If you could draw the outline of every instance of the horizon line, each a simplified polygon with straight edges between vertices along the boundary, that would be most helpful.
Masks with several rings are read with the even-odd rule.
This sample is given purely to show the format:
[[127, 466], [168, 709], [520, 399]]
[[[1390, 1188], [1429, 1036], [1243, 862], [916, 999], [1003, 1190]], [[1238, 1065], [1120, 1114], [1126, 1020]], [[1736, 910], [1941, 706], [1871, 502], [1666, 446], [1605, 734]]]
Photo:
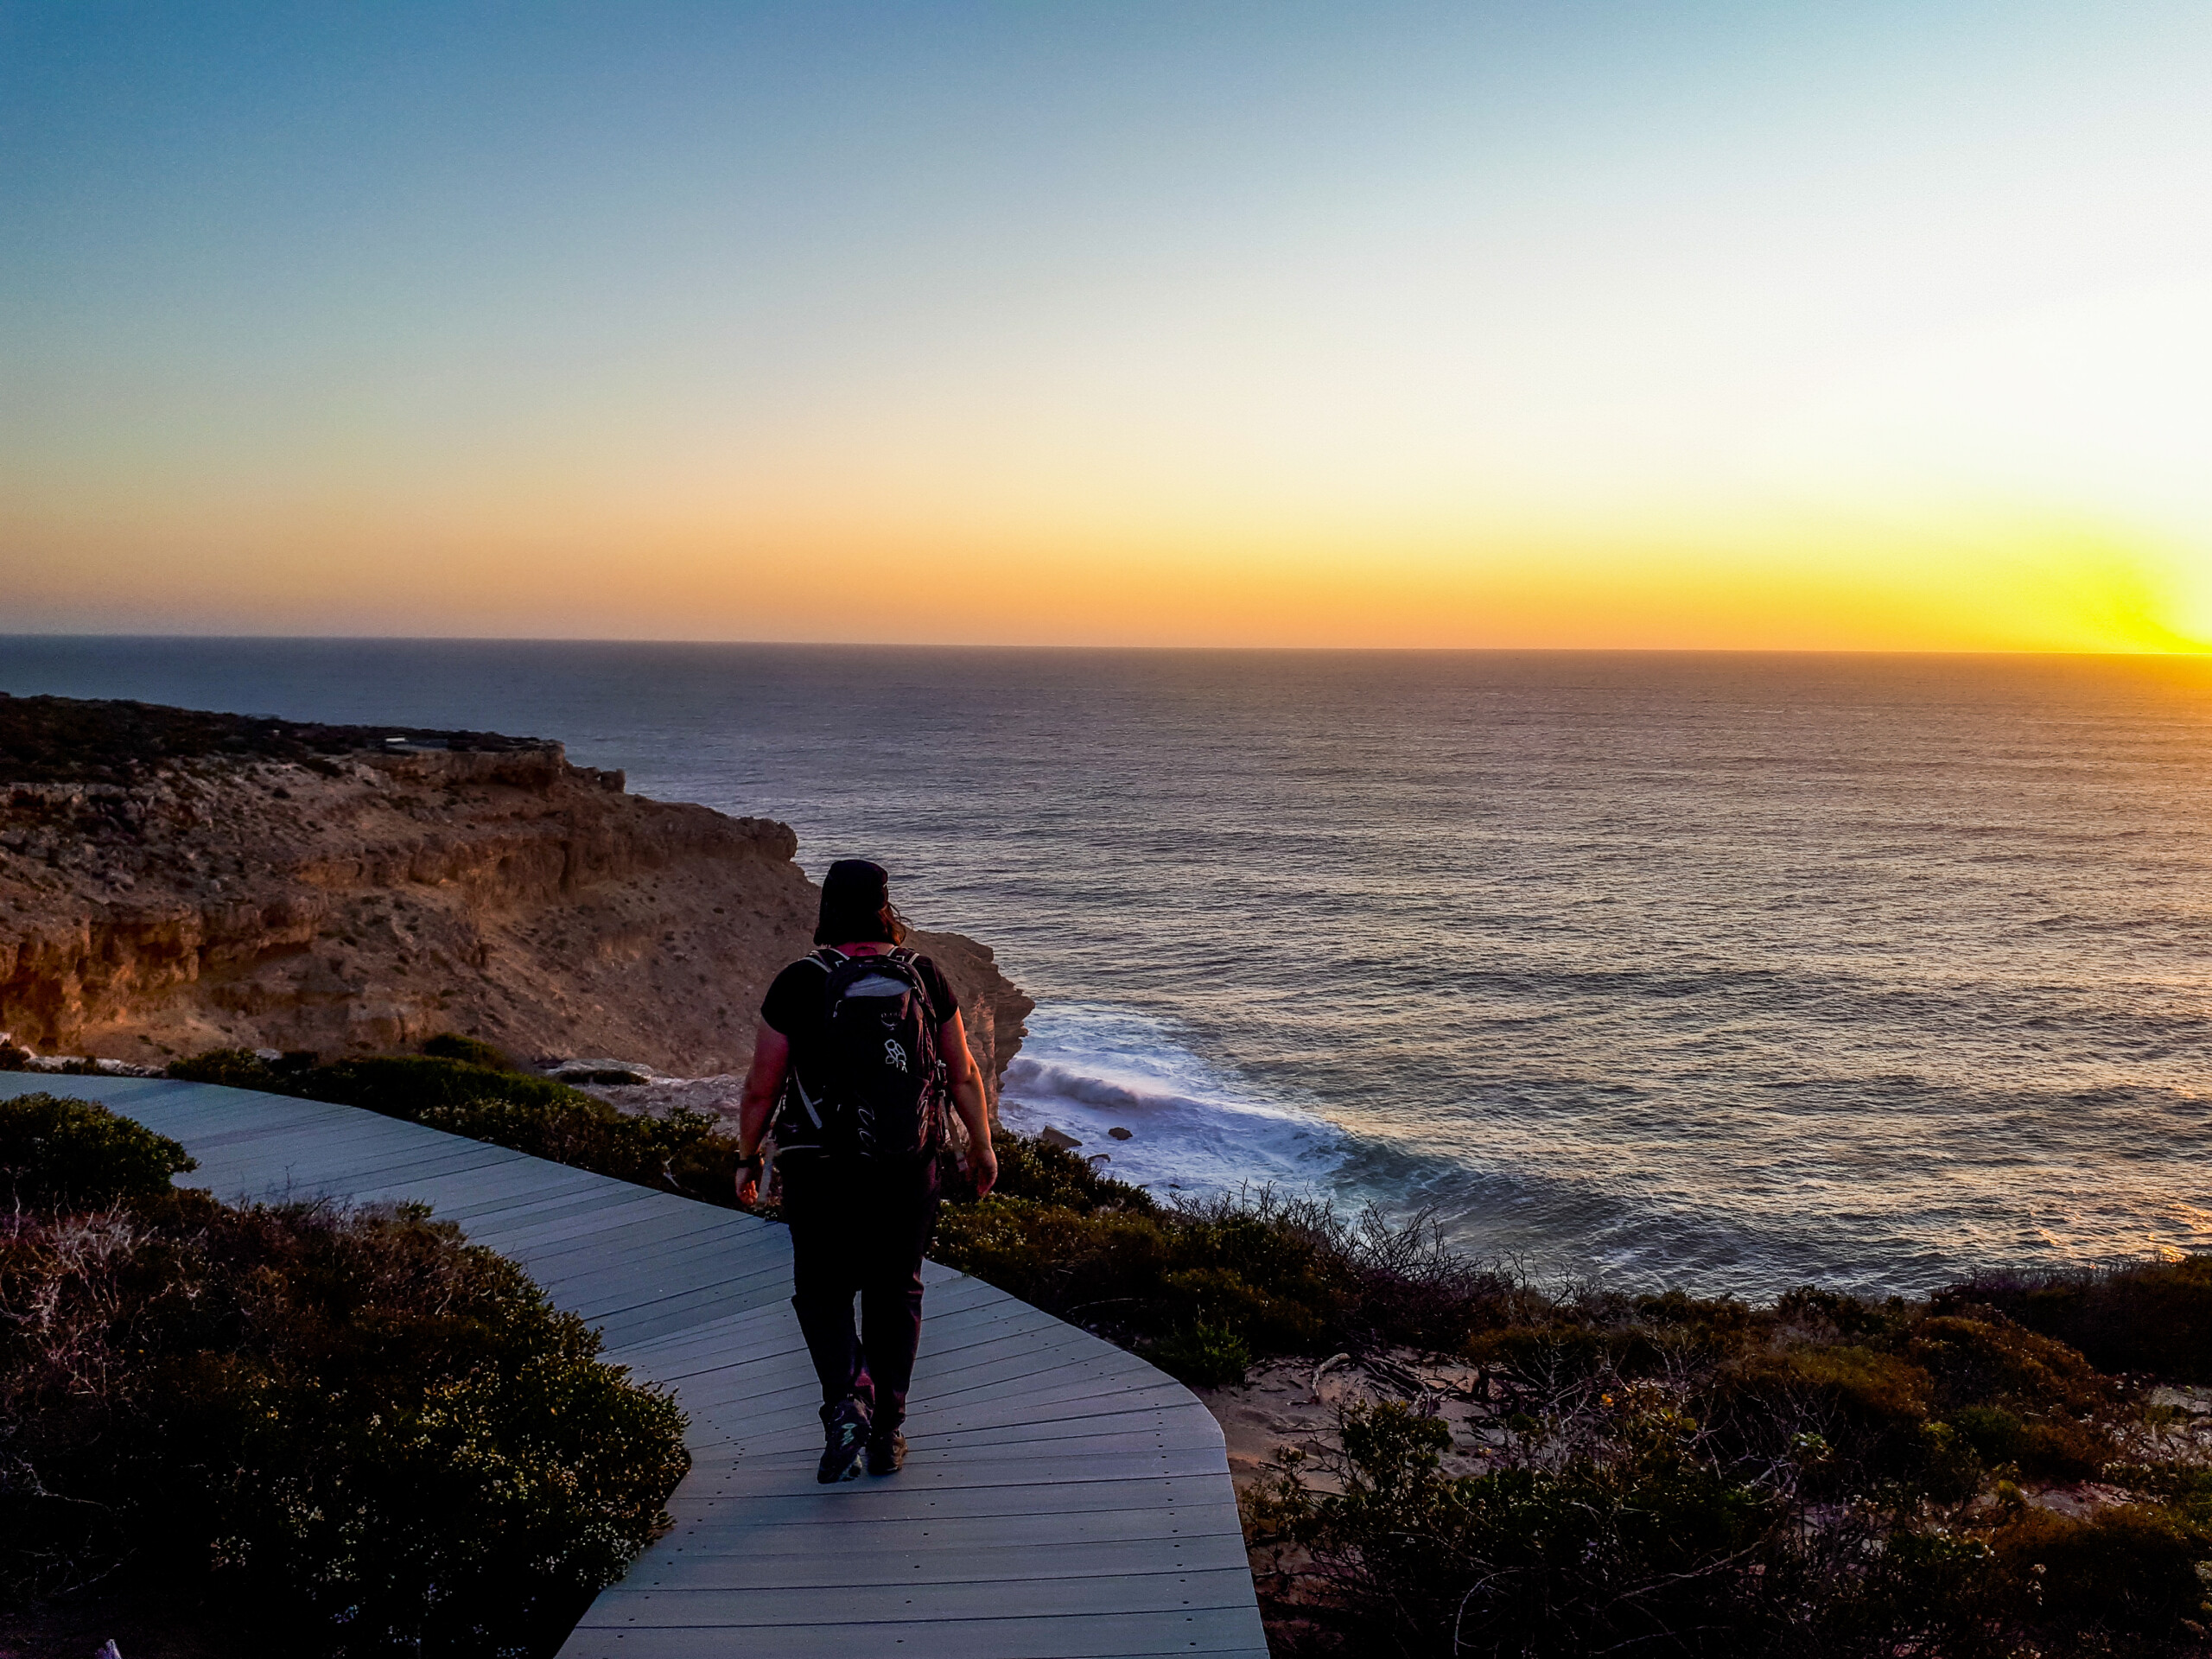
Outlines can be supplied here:
[[401, 645], [619, 646], [945, 652], [1188, 654], [1382, 656], [1611, 656], [1986, 658], [1990, 658], [2183, 660], [2212, 658], [2212, 648], [2104, 650], [1908, 647], [1878, 648], [1762, 646], [1273, 645], [925, 641], [698, 638], [513, 634], [400, 634], [53, 631], [0, 632], [0, 642], [76, 641]]

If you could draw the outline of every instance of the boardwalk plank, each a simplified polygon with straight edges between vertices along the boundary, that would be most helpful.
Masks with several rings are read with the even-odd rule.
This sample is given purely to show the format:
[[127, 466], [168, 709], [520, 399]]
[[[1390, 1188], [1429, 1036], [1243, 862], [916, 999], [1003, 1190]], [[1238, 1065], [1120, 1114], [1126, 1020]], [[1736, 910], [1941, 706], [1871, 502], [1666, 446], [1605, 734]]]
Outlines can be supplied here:
[[1178, 1481], [1130, 1472], [1119, 1480], [1077, 1483], [1043, 1491], [1007, 1483], [953, 1490], [907, 1488], [894, 1480], [849, 1482], [838, 1486], [745, 1496], [741, 1502], [721, 1488], [721, 1479], [733, 1471], [694, 1475], [671, 1499], [670, 1508], [679, 1522], [678, 1532], [701, 1525], [778, 1527], [811, 1523], [838, 1524], [846, 1519], [915, 1522], [1028, 1514], [1062, 1516], [1136, 1509], [1173, 1514], [1216, 1512], [1234, 1499], [1226, 1491], [1209, 1495], [1207, 1482]]
[[[756, 1413], [795, 1408], [802, 1403], [807, 1383], [795, 1373], [777, 1385], [741, 1379], [719, 1383], [711, 1378], [697, 1378], [685, 1385], [686, 1397], [696, 1400], [702, 1411], [711, 1411], [734, 1400], [744, 1400]], [[964, 1359], [933, 1377], [923, 1375], [918, 1367], [914, 1388], [926, 1392], [925, 1397], [957, 1393], [963, 1379], [1001, 1376], [1005, 1368], [1020, 1363], [1044, 1364], [1061, 1356], [1050, 1351], [1039, 1355], [1024, 1347], [990, 1344], [985, 1347], [997, 1351], [986, 1353], [969, 1363]], [[1102, 1389], [1106, 1382], [1093, 1374], [1090, 1358], [1086, 1356], [1053, 1375], [1065, 1382], [1066, 1371], [1074, 1370]]]
[[677, 1211], [653, 1207], [616, 1230], [601, 1230], [578, 1236], [502, 1251], [523, 1258], [548, 1271], [565, 1271], [585, 1262], [604, 1262], [618, 1249], [623, 1253], [658, 1251], [690, 1247], [710, 1239], [720, 1248], [729, 1248], [734, 1236], [722, 1214], [706, 1206], [693, 1205]]
[[712, 1624], [743, 1627], [799, 1625], [828, 1614], [847, 1625], [904, 1622], [949, 1601], [989, 1611], [996, 1618], [1042, 1615], [1116, 1615], [1234, 1608], [1251, 1595], [1249, 1568], [1241, 1561], [1228, 1568], [1184, 1568], [1072, 1578], [998, 1577], [982, 1570], [968, 1580], [938, 1584], [743, 1585], [723, 1587], [646, 1591], [616, 1588], [603, 1593], [588, 1618], [594, 1628]]
[[925, 1562], [939, 1553], [962, 1557], [976, 1550], [1037, 1549], [1065, 1553], [1071, 1560], [1088, 1561], [1094, 1548], [1142, 1541], [1204, 1541], [1209, 1549], [1232, 1548], [1241, 1556], [1244, 1548], [1235, 1507], [1223, 1504], [1209, 1511], [1147, 1506], [1047, 1515], [1023, 1510], [1015, 1514], [922, 1519], [837, 1516], [823, 1526], [796, 1520], [749, 1528], [720, 1527], [688, 1537], [684, 1548], [666, 1553], [632, 1571], [632, 1580], [655, 1572], [677, 1570], [683, 1562], [729, 1557], [752, 1560], [791, 1558], [848, 1558], [856, 1554], [893, 1552]]
[[[1092, 1427], [1065, 1420], [1052, 1426], [1058, 1433], [1016, 1433], [950, 1442], [916, 1425], [909, 1433], [908, 1468], [928, 1467], [941, 1462], [986, 1467], [994, 1463], [1050, 1457], [1078, 1442], [1088, 1450], [1170, 1452], [1221, 1448], [1219, 1431], [1191, 1422], [1129, 1425], [1116, 1428]], [[747, 1456], [756, 1460], [801, 1450], [819, 1450], [820, 1431], [807, 1432], [809, 1425], [795, 1423], [785, 1429], [736, 1436]]]
[[625, 1315], [689, 1312], [691, 1322], [719, 1315], [745, 1294], [745, 1287], [760, 1284], [781, 1285], [788, 1296], [789, 1268], [783, 1262], [734, 1262], [718, 1258], [690, 1268], [681, 1263], [664, 1279], [642, 1262], [627, 1282], [613, 1284], [595, 1275], [593, 1287], [564, 1297], [588, 1320], [613, 1322]]
[[[936, 1492], [974, 1487], [1057, 1487], [1088, 1481], [1122, 1481], [1142, 1477], [1197, 1480], [1226, 1462], [1218, 1446], [1152, 1451], [1122, 1449], [1091, 1453], [1075, 1446], [1054, 1449], [1029, 1459], [987, 1461], [970, 1459], [930, 1460], [911, 1454], [899, 1480], [919, 1491]], [[733, 1490], [757, 1495], [802, 1491], [814, 1481], [814, 1458], [786, 1455], [746, 1459], [733, 1473]]]
[[1156, 1656], [1232, 1655], [1266, 1659], [1256, 1611], [1224, 1609], [1174, 1612], [1134, 1612], [1114, 1616], [958, 1617], [861, 1625], [821, 1623], [733, 1630], [724, 1625], [673, 1627], [585, 1625], [561, 1651], [562, 1659], [695, 1659], [731, 1643], [779, 1659], [848, 1659], [857, 1655], [940, 1659], [1153, 1659]]
[[[962, 1379], [976, 1375], [1001, 1375], [1009, 1355], [1027, 1356], [1039, 1362], [1085, 1351], [1071, 1344], [1058, 1342], [1050, 1328], [1005, 1331], [1000, 1325], [989, 1324], [945, 1338], [952, 1344], [918, 1359], [915, 1386], [936, 1395], [950, 1394], [959, 1387]], [[700, 1399], [712, 1398], [730, 1387], [752, 1386], [744, 1375], [732, 1376], [720, 1368], [715, 1371], [687, 1371], [682, 1380], [696, 1387]], [[930, 1342], [928, 1321], [925, 1319], [925, 1343]], [[1039, 1349], [1046, 1342], [1057, 1342], [1053, 1348]]]
[[601, 1245], [570, 1249], [556, 1255], [531, 1258], [546, 1274], [561, 1279], [566, 1292], [582, 1302], [611, 1286], [648, 1281], [677, 1289], [722, 1281], [755, 1271], [788, 1272], [789, 1252], [766, 1240], [749, 1239], [723, 1226], [700, 1225], [696, 1218], [676, 1215], [650, 1217], [641, 1224], [636, 1243], [623, 1239], [620, 1255]]
[[812, 1551], [749, 1552], [742, 1556], [717, 1556], [693, 1551], [666, 1560], [645, 1574], [634, 1571], [624, 1586], [632, 1592], [734, 1588], [768, 1582], [786, 1589], [830, 1589], [845, 1586], [953, 1586], [1017, 1578], [1042, 1583], [1153, 1573], [1201, 1570], [1246, 1573], [1249, 1571], [1244, 1542], [1240, 1535], [1219, 1535], [1086, 1540], [1076, 1549], [1065, 1541], [1027, 1538], [1007, 1539], [987, 1549], [969, 1538], [928, 1539], [918, 1545], [866, 1544], [840, 1535], [823, 1538]]
[[505, 1210], [486, 1212], [472, 1219], [465, 1230], [472, 1240], [505, 1251], [529, 1249], [578, 1236], [616, 1237], [632, 1219], [664, 1213], [657, 1193], [626, 1183], [619, 1198], [596, 1187], [519, 1201]]
[[710, 1289], [637, 1309], [587, 1314], [592, 1322], [602, 1325], [610, 1342], [624, 1342], [688, 1329], [708, 1316], [737, 1309], [787, 1304], [790, 1287], [788, 1274], [771, 1273], [762, 1277]]

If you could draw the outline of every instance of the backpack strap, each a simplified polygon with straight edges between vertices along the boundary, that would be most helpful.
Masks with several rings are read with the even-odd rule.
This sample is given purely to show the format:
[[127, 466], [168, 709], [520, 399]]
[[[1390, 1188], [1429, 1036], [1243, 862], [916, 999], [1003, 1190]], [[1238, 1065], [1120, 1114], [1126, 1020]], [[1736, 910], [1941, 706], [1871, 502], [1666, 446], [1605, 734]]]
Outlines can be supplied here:
[[[780, 1123], [796, 1105], [803, 1113], [817, 1137], [823, 1134], [826, 1126], [817, 1102], [806, 1088], [795, 1062], [788, 1066], [772, 1116], [772, 1123]], [[824, 975], [824, 990], [836, 968], [849, 959], [832, 947], [823, 946], [800, 959], [821, 969]], [[807, 1150], [807, 1143], [798, 1143], [787, 1149]]]
[[937, 1026], [941, 1023], [925, 976], [918, 971], [917, 953], [905, 946], [896, 946], [880, 957], [899, 965], [915, 987], [927, 1016], [926, 1022], [934, 1039]]

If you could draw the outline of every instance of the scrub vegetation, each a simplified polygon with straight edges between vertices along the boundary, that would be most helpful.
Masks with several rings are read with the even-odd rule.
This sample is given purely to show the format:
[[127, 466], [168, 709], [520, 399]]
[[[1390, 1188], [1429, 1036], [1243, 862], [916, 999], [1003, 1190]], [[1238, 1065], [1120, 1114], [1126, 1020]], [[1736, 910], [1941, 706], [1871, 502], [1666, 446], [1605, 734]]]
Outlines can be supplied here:
[[1021, 1142], [1004, 1195], [947, 1212], [938, 1256], [1137, 1347], [1194, 1383], [1217, 1384], [1237, 1370], [1236, 1356], [1413, 1351], [1450, 1358], [1476, 1411], [1457, 1446], [1432, 1395], [1352, 1410], [1326, 1456], [1284, 1455], [1246, 1500], [1249, 1535], [1281, 1570], [1260, 1577], [1277, 1649], [1286, 1653], [1413, 1656], [1917, 1656], [1919, 1659], [2202, 1653], [2212, 1554], [2212, 1256], [2031, 1278], [1980, 1278], [1922, 1300], [1871, 1300], [1805, 1287], [1770, 1304], [1538, 1287], [1459, 1256], [1429, 1228], [1261, 1193], [1171, 1207], [1090, 1173], [1072, 1154]]
[[218, 1050], [169, 1065], [169, 1077], [355, 1106], [680, 1195], [725, 1205], [732, 1204], [737, 1160], [735, 1141], [720, 1132], [720, 1119], [678, 1109], [662, 1118], [629, 1115], [580, 1090], [513, 1067], [499, 1050], [476, 1039], [449, 1034], [430, 1039], [423, 1053], [343, 1059], [320, 1065], [310, 1054], [295, 1054], [270, 1063], [245, 1049]]
[[551, 1654], [591, 1598], [667, 1522], [662, 1507], [686, 1466], [680, 1415], [671, 1399], [599, 1360], [597, 1334], [550, 1306], [521, 1270], [413, 1207], [347, 1211], [324, 1205], [228, 1205], [168, 1181], [194, 1166], [180, 1146], [92, 1103], [33, 1094], [0, 1104], [0, 1606], [106, 1595], [163, 1607], [166, 1624], [220, 1626], [232, 1649], [350, 1656], [435, 1653], [468, 1659]]
[[[1473, 1409], [1456, 1443], [1432, 1395], [1352, 1410], [1326, 1455], [1281, 1458], [1246, 1500], [1272, 1639], [1281, 1653], [1358, 1656], [1914, 1656], [1916, 1659], [2203, 1654], [2212, 1586], [2212, 1256], [2070, 1274], [1976, 1278], [1923, 1300], [1872, 1300], [1806, 1287], [1770, 1304], [1540, 1286], [1453, 1252], [1430, 1226], [1260, 1192], [1167, 1205], [1042, 1141], [1001, 1135], [999, 1191], [947, 1205], [936, 1257], [1135, 1349], [1194, 1384], [1231, 1384], [1261, 1357], [1411, 1351], [1450, 1360]], [[730, 1204], [735, 1147], [707, 1116], [633, 1117], [454, 1040], [429, 1056], [270, 1066], [235, 1051], [180, 1064], [176, 1074], [367, 1106], [715, 1203]]]
[[87, 700], [45, 696], [14, 696], [0, 691], [0, 776], [14, 783], [118, 783], [136, 780], [153, 767], [181, 761], [249, 759], [298, 762], [330, 770], [328, 756], [382, 749], [393, 736], [455, 749], [499, 752], [536, 747], [537, 741], [471, 732], [332, 725], [181, 709], [126, 700]]

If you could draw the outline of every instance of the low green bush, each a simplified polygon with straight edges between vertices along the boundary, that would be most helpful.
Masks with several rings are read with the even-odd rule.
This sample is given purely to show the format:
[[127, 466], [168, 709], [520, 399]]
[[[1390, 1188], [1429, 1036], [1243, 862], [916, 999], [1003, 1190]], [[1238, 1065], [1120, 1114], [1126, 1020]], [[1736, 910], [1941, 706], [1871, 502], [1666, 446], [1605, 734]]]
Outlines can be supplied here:
[[1242, 1384], [1254, 1360], [1250, 1346], [1233, 1329], [1198, 1319], [1188, 1328], [1141, 1345], [1139, 1351], [1147, 1359], [1185, 1383], [1209, 1389]]
[[588, 1601], [667, 1521], [661, 1507], [686, 1466], [682, 1417], [669, 1397], [599, 1360], [597, 1333], [551, 1307], [520, 1269], [414, 1209], [346, 1212], [320, 1205], [224, 1206], [201, 1192], [168, 1191], [85, 1212], [0, 1213], [0, 1596], [31, 1599], [99, 1580], [187, 1609], [209, 1610], [257, 1650], [355, 1656], [433, 1653], [468, 1659], [551, 1654]]
[[1023, 1198], [1087, 1213], [1104, 1207], [1150, 1215], [1160, 1207], [1147, 1191], [1101, 1173], [1096, 1166], [1069, 1151], [1038, 1139], [1000, 1130], [992, 1138], [1000, 1168], [995, 1192], [1001, 1197]]
[[276, 1094], [290, 1094], [288, 1079], [255, 1051], [227, 1046], [169, 1061], [163, 1074], [173, 1079]]
[[1342, 1452], [1320, 1459], [1332, 1489], [1319, 1491], [1300, 1477], [1301, 1460], [1291, 1459], [1251, 1505], [1259, 1535], [1296, 1539], [1335, 1578], [1339, 1598], [1312, 1613], [1329, 1636], [1328, 1650], [1359, 1654], [1584, 1655], [1619, 1650], [1739, 1656], [1764, 1651], [1797, 1623], [1807, 1577], [1776, 1543], [1783, 1506], [1771, 1492], [1727, 1478], [1688, 1449], [1697, 1425], [1656, 1404], [1626, 1420], [1613, 1456], [1516, 1461], [1484, 1475], [1449, 1478], [1440, 1465], [1452, 1438], [1445, 1424], [1395, 1402], [1351, 1410], [1343, 1421]]
[[2131, 1504], [2106, 1510], [2088, 1519], [2069, 1518], [2043, 1509], [2027, 1509], [1994, 1534], [1991, 1543], [1998, 1563], [2009, 1580], [2010, 1599], [2045, 1630], [2064, 1638], [2074, 1652], [2107, 1651], [2147, 1638], [2185, 1637], [2186, 1624], [2202, 1618], [2208, 1587], [2196, 1565], [2212, 1548], [2212, 1532], [2165, 1510]]
[[443, 1052], [353, 1058], [287, 1070], [262, 1061], [248, 1050], [219, 1050], [170, 1064], [169, 1077], [356, 1106], [706, 1202], [734, 1206], [738, 1149], [716, 1117], [681, 1109], [657, 1118], [627, 1114], [596, 1097], [550, 1078], [512, 1070], [503, 1055], [474, 1039], [432, 1038]]
[[490, 1043], [455, 1033], [448, 1032], [432, 1036], [422, 1044], [422, 1052], [429, 1057], [461, 1061], [497, 1071], [512, 1071], [516, 1069], [512, 1060], [504, 1052]]
[[2176, 1260], [2133, 1263], [2104, 1269], [1980, 1276], [1939, 1292], [1934, 1300], [1939, 1309], [1971, 1313], [1977, 1308], [1993, 1310], [2076, 1351], [2089, 1365], [2105, 1372], [2151, 1374], [2177, 1382], [2212, 1384], [2212, 1252], [2199, 1252]]
[[0, 1099], [0, 1205], [20, 1205], [29, 1210], [71, 1207], [83, 1211], [101, 1209], [121, 1199], [156, 1197], [169, 1190], [171, 1176], [198, 1167], [181, 1145], [93, 1103], [41, 1092]]
[[1127, 1203], [1121, 1183], [1103, 1183], [1093, 1192], [1056, 1181], [1046, 1200], [1002, 1190], [982, 1201], [949, 1207], [939, 1220], [936, 1257], [1038, 1305], [1131, 1344], [1159, 1340], [1201, 1319], [1233, 1332], [1256, 1354], [1306, 1352], [1389, 1343], [1446, 1347], [1522, 1295], [1516, 1283], [1452, 1255], [1421, 1220], [1392, 1225], [1371, 1211], [1348, 1223], [1323, 1204], [1287, 1200], [1268, 1190], [1184, 1206]]
[[1611, 1432], [1588, 1440], [1548, 1427], [1500, 1444], [1488, 1472], [1449, 1476], [1441, 1463], [1453, 1440], [1444, 1422], [1398, 1402], [1353, 1408], [1343, 1418], [1341, 1449], [1313, 1459], [1287, 1452], [1246, 1502], [1248, 1529], [1260, 1547], [1294, 1545], [1308, 1553], [1328, 1592], [1296, 1605], [1305, 1651], [1355, 1656], [1475, 1655], [1497, 1659], [1578, 1659], [1592, 1653], [1646, 1650], [1726, 1659], [1853, 1659], [1910, 1654], [1927, 1659], [1990, 1659], [2028, 1654], [2190, 1655], [2207, 1590], [2197, 1568], [2212, 1534], [2169, 1509], [2122, 1506], [2081, 1521], [2019, 1505], [1976, 1523], [1912, 1501], [1809, 1504], [1803, 1489], [1773, 1471], [1732, 1465], [1719, 1440], [1661, 1389], [1611, 1395]]

